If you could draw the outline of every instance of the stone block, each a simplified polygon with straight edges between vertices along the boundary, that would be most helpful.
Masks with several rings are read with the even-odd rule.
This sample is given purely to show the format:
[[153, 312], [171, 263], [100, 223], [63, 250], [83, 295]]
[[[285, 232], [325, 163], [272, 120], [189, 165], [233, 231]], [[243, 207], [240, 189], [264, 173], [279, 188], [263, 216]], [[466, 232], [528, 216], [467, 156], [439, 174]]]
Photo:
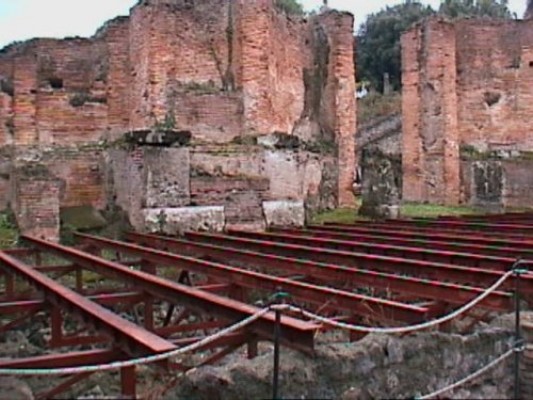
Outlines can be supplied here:
[[214, 206], [212, 207], [193, 207], [171, 208], [164, 208], [146, 209], [142, 210], [145, 230], [152, 233], [162, 233], [172, 235], [180, 235], [187, 231], [210, 231], [219, 232], [223, 231], [225, 223], [225, 218], [224, 207], [220, 206]]
[[305, 209], [303, 201], [268, 201], [263, 203], [263, 209], [267, 226], [294, 226], [301, 227], [305, 225]]

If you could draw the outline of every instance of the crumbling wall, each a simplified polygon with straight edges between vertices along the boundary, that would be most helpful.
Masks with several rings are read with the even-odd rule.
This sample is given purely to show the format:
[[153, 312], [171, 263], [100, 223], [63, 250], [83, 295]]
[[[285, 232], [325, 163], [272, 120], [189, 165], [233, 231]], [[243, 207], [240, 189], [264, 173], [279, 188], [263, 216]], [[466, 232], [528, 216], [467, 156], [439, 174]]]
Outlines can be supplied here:
[[[353, 53], [353, 15], [330, 11], [308, 18], [289, 16], [278, 9], [273, 0], [208, 0], [200, 2], [185, 0], [142, 0], [133, 7], [128, 17], [118, 17], [106, 23], [92, 38], [38, 39], [12, 45], [0, 51], [0, 144], [16, 146], [12, 164], [38, 163], [59, 183], [57, 202], [63, 207], [90, 206], [101, 209], [116, 205], [127, 211], [133, 225], [142, 229], [148, 210], [203, 206], [226, 206], [225, 220], [231, 226], [265, 227], [263, 203], [267, 201], [289, 201], [291, 208], [304, 203], [308, 210], [351, 204], [354, 172], [355, 88]], [[188, 134], [186, 143], [166, 141], [165, 134]], [[125, 143], [136, 135], [143, 140], [137, 143]], [[209, 154], [201, 156], [204, 148], [210, 146]], [[233, 159], [223, 156], [230, 148]], [[16, 179], [17, 173], [9, 174], [9, 179]], [[100, 149], [92, 153], [87, 148]]]
[[[471, 188], [471, 171], [461, 171], [461, 159], [470, 161], [472, 153], [488, 155], [494, 152], [504, 152], [517, 163], [524, 161], [523, 153], [529, 153], [533, 145], [529, 125], [532, 112], [533, 56], [533, 26], [531, 21], [471, 19], [449, 22], [437, 19], [431, 19], [414, 27], [402, 37], [403, 60], [403, 132], [404, 200], [427, 201], [451, 204], [459, 202], [479, 203], [480, 197], [475, 195], [478, 188]], [[528, 201], [520, 203], [517, 199], [526, 199], [519, 185], [507, 180], [501, 195], [501, 205], [528, 205]], [[519, 173], [502, 174], [512, 180], [514, 175], [520, 181]]]
[[[347, 400], [354, 399], [411, 398], [427, 394], [458, 381], [483, 367], [510, 348], [511, 330], [487, 327], [476, 333], [465, 335], [428, 332], [399, 338], [385, 335], [370, 335], [356, 343], [330, 343], [318, 345], [315, 356], [309, 357], [287, 349], [282, 349], [280, 365], [280, 380], [279, 393], [285, 398], [327, 398]], [[164, 398], [171, 399], [210, 399], [231, 400], [266, 398], [271, 394], [272, 370], [272, 350], [252, 360], [243, 360], [238, 354], [224, 366], [200, 368], [187, 374]], [[512, 363], [508, 360], [488, 371], [479, 379], [462, 386], [454, 392], [443, 394], [452, 398], [507, 398], [512, 396], [513, 380]]]

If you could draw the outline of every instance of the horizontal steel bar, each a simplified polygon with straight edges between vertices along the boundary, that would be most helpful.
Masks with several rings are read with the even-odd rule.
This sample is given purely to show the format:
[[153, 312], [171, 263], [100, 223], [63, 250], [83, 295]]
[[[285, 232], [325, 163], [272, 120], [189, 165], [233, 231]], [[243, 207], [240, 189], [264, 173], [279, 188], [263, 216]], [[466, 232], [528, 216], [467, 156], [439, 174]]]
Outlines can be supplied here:
[[46, 299], [56, 306], [72, 311], [83, 318], [88, 320], [96, 329], [104, 331], [114, 339], [123, 350], [130, 354], [158, 353], [168, 351], [176, 348], [171, 343], [139, 327], [66, 287], [56, 282], [7, 254], [0, 252], [0, 267], [5, 270], [11, 271], [28, 282], [44, 295]]
[[[188, 306], [193, 309], [220, 316], [231, 321], [244, 319], [258, 312], [259, 308], [183, 285], [139, 271], [135, 271], [118, 263], [108, 261], [84, 252], [32, 237], [23, 235], [23, 239], [33, 246], [45, 251], [51, 252], [83, 267], [97, 272], [105, 276], [125, 281], [134, 286], [143, 290], [157, 298], [161, 298], [173, 303], [180, 303]], [[282, 320], [283, 342], [288, 345], [306, 351], [313, 351], [314, 334], [319, 325], [284, 316]], [[274, 330], [275, 318], [273, 311], [265, 315], [250, 325], [250, 329], [258, 334], [270, 339]]]
[[[46, 300], [22, 300], [24, 301], [6, 302], [0, 303], [0, 314], [5, 314], [3, 315], [34, 310], [40, 310], [46, 307]], [[139, 302], [143, 300], [143, 294], [131, 292], [129, 293], [120, 293], [104, 294], [93, 296], [87, 296], [88, 300], [95, 302], [101, 305], [112, 305], [120, 303], [134, 301]]]
[[[0, 358], [0, 368], [5, 369], [33, 369], [56, 368], [64, 368], [95, 365], [124, 360], [128, 358], [124, 353], [116, 349], [95, 349], [97, 350], [77, 351], [65, 353], [50, 354], [14, 359], [4, 359]], [[234, 333], [222, 336], [218, 339], [205, 345], [200, 347], [197, 351], [202, 351], [215, 348], [239, 343], [247, 338], [247, 334], [242, 332], [234, 332]], [[201, 335], [195, 337], [183, 338], [170, 341], [177, 348], [193, 344], [205, 338]]]
[[282, 290], [290, 293], [293, 298], [320, 305], [328, 301], [333, 302], [338, 309], [348, 311], [362, 316], [377, 317], [383, 313], [387, 321], [396, 318], [401, 321], [410, 322], [423, 320], [426, 316], [427, 309], [405, 304], [367, 296], [360, 295], [336, 289], [313, 285], [284, 278], [277, 277], [216, 263], [205, 261], [139, 246], [101, 238], [77, 234], [86, 243], [142, 257], [148, 261], [165, 265], [172, 265], [195, 272], [203, 273], [222, 281], [253, 289], [261, 289], [273, 292]]
[[[390, 290], [394, 292], [414, 295], [423, 298], [444, 301], [453, 304], [463, 304], [482, 293], [483, 289], [396, 275], [386, 273], [339, 266], [257, 252], [246, 250], [195, 242], [152, 235], [146, 235], [135, 233], [127, 233], [126, 238], [141, 244], [156, 248], [163, 249], [195, 257], [209, 256], [218, 260], [230, 260], [240, 264], [258, 267], [270, 270], [297, 273], [303, 273], [312, 278], [330, 284], [350, 285], [354, 287], [373, 287], [379, 290]], [[500, 310], [508, 310], [512, 305], [512, 297], [509, 293], [495, 292], [493, 296], [489, 296], [480, 306]]]
[[[272, 231], [278, 233], [323, 239], [329, 239], [345, 241], [354, 241], [371, 244], [373, 243], [400, 246], [447, 251], [508, 258], [515, 260], [519, 257], [533, 259], [533, 246], [530, 248], [525, 247], [521, 241], [518, 246], [513, 247], [504, 245], [496, 245], [491, 242], [484, 244], [479, 244], [475, 241], [470, 242], [451, 239], [446, 240], [427, 235], [417, 235], [411, 234], [399, 235], [378, 230], [364, 230], [357, 233], [353, 232], [351, 233], [321, 229], [276, 229]], [[501, 240], [496, 243], [503, 243]]]
[[382, 255], [412, 259], [439, 262], [464, 266], [480, 268], [493, 269], [500, 271], [507, 271], [517, 258], [489, 256], [482, 256], [475, 254], [460, 252], [444, 251], [431, 248], [425, 248], [373, 243], [366, 243], [361, 241], [351, 240], [350, 241], [333, 239], [326, 239], [293, 234], [275, 233], [262, 233], [239, 231], [231, 230], [228, 233], [234, 236], [292, 244], [297, 244], [319, 248], [329, 248], [339, 250]]
[[[371, 227], [382, 227], [407, 230], [416, 230], [420, 232], [442, 232], [460, 234], [466, 233], [481, 237], [504, 238], [512, 238], [516, 240], [522, 239], [531, 241], [533, 238], [530, 233], [526, 233], [515, 231], [511, 229], [500, 229], [496, 227], [492, 228], [477, 228], [450, 224], [445, 221], [442, 224], [424, 221], [406, 220], [388, 220], [386, 221], [360, 221], [356, 224]], [[334, 226], [341, 226], [345, 224], [330, 224]], [[325, 226], [331, 225], [326, 222]]]
[[533, 240], [525, 238], [518, 238], [500, 237], [488, 234], [484, 235], [479, 233], [466, 235], [460, 231], [450, 231], [435, 229], [426, 230], [412, 226], [399, 226], [379, 224], [366, 224], [358, 223], [352, 225], [342, 224], [308, 225], [307, 230], [324, 230], [347, 234], [372, 233], [388, 234], [395, 237], [399, 237], [418, 238], [422, 239], [427, 238], [449, 240], [459, 243], [469, 243], [483, 245], [506, 246], [516, 246], [533, 245]]
[[[503, 272], [498, 271], [417, 260], [410, 260], [402, 258], [326, 249], [317, 249], [309, 246], [295, 245], [241, 238], [225, 235], [187, 232], [186, 238], [194, 241], [234, 247], [240, 247], [259, 252], [274, 253], [279, 255], [306, 259], [351, 267], [397, 273], [405, 273], [421, 277], [427, 277], [437, 280], [484, 287], [490, 286], [502, 276]], [[533, 289], [533, 278], [523, 276], [523, 293], [531, 294]], [[508, 280], [502, 288], [512, 289], [514, 284]]]

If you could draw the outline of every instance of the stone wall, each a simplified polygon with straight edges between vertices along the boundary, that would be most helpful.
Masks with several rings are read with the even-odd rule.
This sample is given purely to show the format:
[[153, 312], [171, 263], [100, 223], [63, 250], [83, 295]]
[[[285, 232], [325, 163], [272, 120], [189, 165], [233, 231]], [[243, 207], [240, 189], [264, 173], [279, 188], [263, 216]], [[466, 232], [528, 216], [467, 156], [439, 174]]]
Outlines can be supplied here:
[[461, 166], [461, 185], [465, 203], [490, 208], [497, 212], [506, 207], [522, 207], [530, 205], [533, 188], [533, 177], [531, 173], [533, 166], [533, 160], [519, 157], [505, 159], [501, 158], [483, 159], [479, 160], [463, 159]]
[[[176, 208], [198, 204], [227, 207], [228, 224], [265, 226], [261, 202], [274, 200], [304, 202], [309, 208], [351, 204], [354, 173], [355, 89], [353, 54], [353, 15], [329, 11], [308, 19], [286, 15], [278, 10], [273, 0], [209, 0], [198, 2], [183, 0], [143, 0], [131, 9], [129, 16], [116, 18], [104, 24], [92, 38], [36, 39], [11, 45], [0, 51], [0, 144], [15, 152], [8, 151], [7, 183], [17, 179], [18, 165], [37, 164], [59, 183], [57, 194], [60, 207], [90, 205], [100, 210], [115, 204], [128, 211], [133, 226], [142, 227], [144, 209]], [[138, 143], [122, 147], [129, 134], [151, 132], [188, 131], [191, 137], [184, 149], [143, 148], [138, 145], [159, 146], [163, 143]], [[260, 145], [272, 135], [292, 137], [298, 148]], [[0, 186], [15, 208], [22, 201], [16, 192], [9, 192], [12, 183]], [[233, 158], [221, 157], [229, 147]], [[225, 199], [232, 193], [236, 193], [231, 202]], [[192, 193], [201, 186], [201, 195]], [[134, 188], [139, 183], [141, 196]], [[337, 172], [331, 174], [332, 162]]]
[[[349, 400], [355, 399], [414, 398], [425, 395], [458, 381], [483, 367], [509, 349], [512, 338], [512, 328], [486, 327], [477, 333], [463, 335], [426, 332], [400, 338], [391, 336], [371, 334], [357, 343], [326, 343], [317, 345], [316, 353], [312, 358], [287, 349], [282, 349], [280, 365], [280, 381], [279, 394], [285, 398], [321, 398]], [[187, 374], [165, 398], [170, 399], [204, 399], [208, 398], [240, 400], [256, 398], [266, 398], [271, 395], [272, 369], [272, 352], [270, 346], [266, 352], [253, 360], [244, 360], [237, 354], [226, 364], [219, 367], [205, 367]], [[508, 398], [512, 396], [513, 382], [512, 363], [509, 359], [487, 372], [481, 377], [449, 393], [442, 394], [448, 398], [468, 399], [491, 398]]]
[[[475, 201], [470, 197], [473, 193], [461, 181], [468, 173], [461, 170], [461, 159], [465, 149], [483, 153], [496, 151], [517, 152], [529, 152], [533, 145], [530, 132], [530, 116], [532, 112], [531, 89], [533, 82], [533, 26], [531, 21], [477, 20], [473, 19], [450, 22], [434, 18], [415, 26], [402, 36], [403, 64], [403, 132], [404, 199], [412, 201], [427, 201], [450, 204]], [[504, 203], [523, 206], [528, 205], [517, 200], [528, 198], [521, 193], [509, 193]], [[515, 190], [520, 186], [509, 182], [506, 190]], [[512, 178], [516, 174], [507, 174], [507, 178]]]

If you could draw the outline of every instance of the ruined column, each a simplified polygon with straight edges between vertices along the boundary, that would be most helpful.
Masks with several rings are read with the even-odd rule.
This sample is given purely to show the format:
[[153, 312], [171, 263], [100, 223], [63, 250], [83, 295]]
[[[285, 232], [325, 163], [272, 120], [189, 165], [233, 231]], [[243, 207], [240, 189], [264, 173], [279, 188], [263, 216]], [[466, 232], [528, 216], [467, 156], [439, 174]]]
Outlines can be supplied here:
[[425, 201], [452, 205], [460, 203], [460, 170], [457, 95], [456, 49], [454, 25], [439, 19], [432, 19], [414, 28], [402, 37], [403, 63], [403, 136], [404, 200], [413, 201]]
[[242, 87], [244, 110], [245, 134], [261, 134], [270, 133], [269, 108], [269, 74], [271, 23], [271, 11], [273, 7], [272, 0], [237, 0], [236, 15], [237, 36], [240, 40], [240, 74], [238, 74], [238, 86]]
[[15, 143], [19, 145], [30, 145], [38, 143], [38, 136], [36, 120], [36, 99], [38, 87], [38, 82], [37, 71], [38, 67], [37, 62], [37, 57], [31, 53], [26, 53], [15, 58], [13, 72], [14, 70], [14, 91], [15, 93], [13, 106], [14, 112], [14, 131], [16, 132]]
[[327, 35], [330, 49], [327, 81], [325, 85], [324, 96], [322, 100], [322, 112], [326, 114], [324, 121], [329, 121], [331, 132], [332, 130], [337, 147], [338, 175], [338, 203], [340, 207], [350, 206], [354, 204], [353, 186], [355, 175], [356, 160], [355, 155], [356, 109], [356, 96], [355, 69], [353, 57], [354, 42], [353, 29], [354, 16], [346, 12], [328, 11], [320, 16], [319, 22], [324, 28]]

